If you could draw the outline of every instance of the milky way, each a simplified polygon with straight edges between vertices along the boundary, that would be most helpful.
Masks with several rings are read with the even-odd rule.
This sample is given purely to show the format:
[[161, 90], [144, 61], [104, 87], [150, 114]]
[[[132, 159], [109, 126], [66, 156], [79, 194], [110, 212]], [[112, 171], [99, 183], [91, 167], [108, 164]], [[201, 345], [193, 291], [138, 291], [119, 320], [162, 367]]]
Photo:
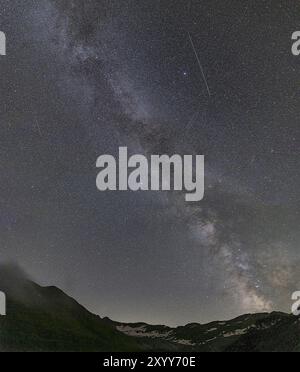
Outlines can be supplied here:
[[[143, 0], [68, 1], [48, 0], [8, 1], [0, 0], [0, 28], [8, 38], [7, 55], [0, 58], [1, 119], [0, 152], [1, 181], [0, 186], [0, 248], [2, 259], [16, 261], [39, 282], [58, 286], [96, 313], [124, 321], [141, 321], [174, 325], [230, 318], [242, 313], [277, 310], [290, 311], [292, 293], [300, 287], [299, 214], [299, 82], [300, 60], [291, 54], [291, 35], [300, 25], [300, 6], [297, 1], [252, 1], [247, 7], [239, 1], [173, 1]], [[120, 146], [127, 146], [131, 154], [204, 154], [206, 158], [206, 187], [204, 200], [198, 203], [186, 203], [181, 192], [121, 192], [99, 193], [96, 187], [96, 158], [102, 154], [117, 154]]]

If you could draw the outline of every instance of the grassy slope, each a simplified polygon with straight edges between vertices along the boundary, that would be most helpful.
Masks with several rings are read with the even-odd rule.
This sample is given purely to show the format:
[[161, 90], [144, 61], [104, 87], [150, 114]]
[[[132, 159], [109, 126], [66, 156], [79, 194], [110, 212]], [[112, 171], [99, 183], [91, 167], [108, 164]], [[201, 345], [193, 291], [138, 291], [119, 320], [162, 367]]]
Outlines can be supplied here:
[[0, 347], [2, 351], [6, 350], [11, 351], [126, 351], [139, 350], [140, 348], [135, 340], [122, 334], [109, 325], [103, 322], [101, 318], [89, 312], [72, 299], [55, 287], [43, 288], [38, 286], [33, 283], [28, 282], [26, 286], [27, 297], [26, 301], [7, 295], [8, 303], [7, 316], [0, 318]]

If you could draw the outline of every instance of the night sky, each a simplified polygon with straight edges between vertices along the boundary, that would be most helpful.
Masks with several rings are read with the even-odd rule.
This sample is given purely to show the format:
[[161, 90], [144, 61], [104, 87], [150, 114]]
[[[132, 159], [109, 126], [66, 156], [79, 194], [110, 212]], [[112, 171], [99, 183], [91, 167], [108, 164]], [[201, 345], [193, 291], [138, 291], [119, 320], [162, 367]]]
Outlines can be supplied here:
[[[0, 56], [0, 260], [17, 262], [40, 284], [58, 286], [95, 313], [122, 321], [141, 321], [171, 325], [227, 319], [245, 313], [277, 310], [290, 311], [292, 293], [300, 289], [300, 207], [299, 188], [300, 58], [291, 54], [291, 34], [300, 28], [300, 1], [238, 0], [0, 0], [0, 28], [7, 36], [7, 56]], [[206, 186], [204, 201], [188, 204], [181, 192], [99, 192], [96, 187], [96, 159], [103, 154], [117, 155], [119, 146], [127, 146], [131, 154], [204, 154], [206, 158]]]

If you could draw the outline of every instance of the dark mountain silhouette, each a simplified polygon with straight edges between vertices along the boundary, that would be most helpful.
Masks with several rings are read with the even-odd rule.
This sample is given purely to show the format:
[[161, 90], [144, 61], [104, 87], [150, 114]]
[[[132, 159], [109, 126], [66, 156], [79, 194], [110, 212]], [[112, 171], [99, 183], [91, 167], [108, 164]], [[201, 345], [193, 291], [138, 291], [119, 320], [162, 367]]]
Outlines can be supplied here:
[[232, 352], [245, 351], [249, 352], [260, 351], [300, 351], [300, 318], [294, 316], [276, 312], [269, 314], [251, 314], [242, 316], [230, 321], [214, 322], [205, 325], [194, 323], [175, 328], [160, 325], [155, 326], [144, 323], [128, 324], [115, 322], [107, 318], [101, 318], [91, 313], [73, 299], [56, 287], [41, 287], [28, 278], [17, 266], [0, 266], [0, 289], [7, 295], [7, 315], [0, 318], [0, 351], [7, 351], [228, 351]]
[[7, 315], [0, 318], [0, 350], [5, 351], [116, 351], [122, 350], [129, 351], [138, 349], [138, 345], [135, 340], [119, 332], [113, 327], [109, 325], [98, 316], [91, 313], [56, 287], [41, 287], [26, 277], [16, 266], [1, 266], [0, 271], [0, 287], [7, 297]]

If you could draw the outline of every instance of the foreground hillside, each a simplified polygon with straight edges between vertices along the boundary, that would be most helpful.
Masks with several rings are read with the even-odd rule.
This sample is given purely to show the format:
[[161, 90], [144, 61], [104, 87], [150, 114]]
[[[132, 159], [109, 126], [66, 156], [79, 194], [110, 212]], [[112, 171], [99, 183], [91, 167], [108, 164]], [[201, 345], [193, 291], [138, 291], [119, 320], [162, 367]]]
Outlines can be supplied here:
[[91, 313], [56, 287], [42, 287], [27, 279], [20, 273], [2, 268], [0, 275], [0, 289], [6, 293], [7, 299], [7, 316], [0, 318], [0, 351], [130, 351], [140, 349], [135, 340], [119, 332], [113, 327], [107, 324], [98, 316]]
[[195, 323], [180, 327], [174, 328], [163, 326], [154, 326], [143, 323], [129, 324], [115, 322], [107, 318], [103, 319], [91, 313], [56, 287], [42, 287], [27, 279], [16, 269], [0, 267], [0, 288], [7, 294], [7, 316], [0, 318], [0, 351], [7, 351], [176, 351], [226, 351], [231, 352], [246, 351], [250, 352], [259, 351], [300, 351], [300, 319], [294, 316], [280, 313], [245, 315], [230, 321], [216, 322], [205, 325]]

